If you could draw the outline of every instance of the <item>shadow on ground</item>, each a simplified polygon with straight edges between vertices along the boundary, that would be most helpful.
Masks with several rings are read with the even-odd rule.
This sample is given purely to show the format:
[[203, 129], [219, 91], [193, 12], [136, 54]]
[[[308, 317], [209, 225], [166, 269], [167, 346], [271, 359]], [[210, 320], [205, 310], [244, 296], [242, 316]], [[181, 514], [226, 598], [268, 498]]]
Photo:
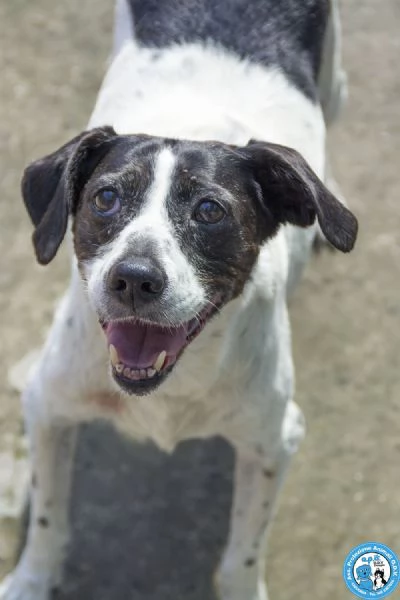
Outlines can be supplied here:
[[231, 481], [233, 453], [229, 446], [220, 439], [206, 442], [186, 442], [180, 445], [172, 456], [165, 455], [153, 446], [136, 446], [121, 438], [105, 427], [87, 427], [83, 433], [78, 454], [75, 492], [80, 501], [75, 503], [72, 510], [74, 532], [63, 590], [56, 600], [128, 598], [139, 600], [217, 600], [212, 585], [213, 574], [227, 537], [231, 498]]

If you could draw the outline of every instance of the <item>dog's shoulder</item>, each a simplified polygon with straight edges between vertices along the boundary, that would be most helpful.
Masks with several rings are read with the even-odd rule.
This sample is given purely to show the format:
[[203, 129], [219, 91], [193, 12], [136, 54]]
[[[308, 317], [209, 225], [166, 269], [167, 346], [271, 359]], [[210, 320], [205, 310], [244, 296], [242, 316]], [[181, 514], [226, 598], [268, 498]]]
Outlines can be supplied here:
[[175, 0], [129, 0], [134, 22], [135, 36], [138, 42], [144, 46], [162, 48], [178, 43], [209, 42], [217, 44], [241, 57], [266, 66], [276, 66], [283, 70], [289, 79], [311, 99], [316, 97], [316, 80], [320, 64], [323, 40], [330, 4], [329, 0], [254, 0], [220, 0], [216, 2], [208, 0], [193, 0], [186, 2]]

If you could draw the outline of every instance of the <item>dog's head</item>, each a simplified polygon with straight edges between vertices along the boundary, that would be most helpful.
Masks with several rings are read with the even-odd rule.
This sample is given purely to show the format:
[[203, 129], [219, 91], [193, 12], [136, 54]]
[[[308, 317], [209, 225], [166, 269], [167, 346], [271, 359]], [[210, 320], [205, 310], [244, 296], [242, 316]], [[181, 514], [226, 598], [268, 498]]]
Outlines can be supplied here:
[[358, 577], [362, 579], [369, 578], [372, 574], [371, 567], [368, 565], [361, 565], [356, 568], [356, 573]]
[[356, 238], [357, 222], [353, 215], [333, 197], [298, 153], [292, 149], [268, 143], [250, 142], [246, 147], [233, 147], [217, 142], [195, 142], [156, 138], [143, 135], [117, 135], [111, 127], [104, 127], [83, 133], [52, 154], [32, 164], [26, 169], [22, 186], [25, 204], [35, 227], [33, 241], [38, 261], [45, 265], [53, 259], [66, 232], [68, 219], [72, 214], [75, 252], [82, 277], [86, 282], [90, 301], [98, 316], [108, 342], [113, 376], [123, 390], [140, 395], [152, 391], [166, 378], [184, 350], [222, 306], [240, 294], [250, 275], [263, 242], [275, 235], [280, 225], [286, 223], [307, 227], [317, 219], [324, 233], [333, 246], [345, 252], [351, 249]]

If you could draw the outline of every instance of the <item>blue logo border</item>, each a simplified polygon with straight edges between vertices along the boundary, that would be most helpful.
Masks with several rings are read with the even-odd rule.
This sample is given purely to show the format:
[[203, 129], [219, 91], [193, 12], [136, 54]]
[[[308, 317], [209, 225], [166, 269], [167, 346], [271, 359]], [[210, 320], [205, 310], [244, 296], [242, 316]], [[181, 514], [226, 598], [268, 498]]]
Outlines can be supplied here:
[[[376, 542], [365, 542], [353, 548], [348, 554], [345, 559], [342, 572], [343, 578], [347, 587], [352, 594], [361, 598], [368, 599], [384, 598], [395, 592], [400, 580], [400, 562], [395, 552], [390, 548], [384, 544]], [[373, 553], [382, 554], [390, 564], [391, 568], [391, 576], [390, 580], [386, 586], [376, 591], [371, 591], [358, 588], [357, 584], [354, 579], [353, 570], [354, 564], [363, 554]], [[350, 582], [347, 574], [350, 567], [352, 575]]]

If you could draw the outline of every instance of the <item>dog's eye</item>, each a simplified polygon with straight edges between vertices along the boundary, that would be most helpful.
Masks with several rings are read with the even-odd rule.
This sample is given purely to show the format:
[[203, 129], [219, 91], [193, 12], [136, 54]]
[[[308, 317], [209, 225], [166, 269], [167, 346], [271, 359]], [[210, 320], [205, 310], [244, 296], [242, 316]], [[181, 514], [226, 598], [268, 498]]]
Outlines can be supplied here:
[[93, 204], [95, 211], [103, 216], [111, 216], [118, 212], [121, 206], [121, 200], [118, 195], [114, 190], [108, 189], [103, 190], [99, 191], [93, 200]]
[[210, 224], [215, 224], [219, 222], [224, 218], [225, 214], [224, 210], [217, 202], [209, 200], [204, 200], [199, 203], [194, 211], [193, 216], [195, 220], [201, 223]]

